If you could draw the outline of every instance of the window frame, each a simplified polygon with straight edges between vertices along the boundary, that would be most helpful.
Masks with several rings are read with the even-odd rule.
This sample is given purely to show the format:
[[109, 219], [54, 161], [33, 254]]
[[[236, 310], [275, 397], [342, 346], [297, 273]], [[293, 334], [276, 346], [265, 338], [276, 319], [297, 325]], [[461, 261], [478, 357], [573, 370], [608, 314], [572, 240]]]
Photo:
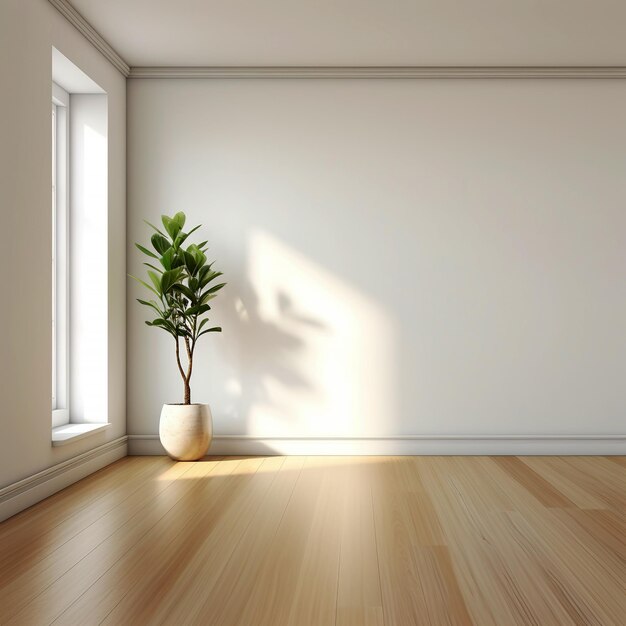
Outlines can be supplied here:
[[70, 327], [69, 224], [69, 131], [70, 95], [53, 81], [52, 86], [52, 169], [52, 186], [51, 190], [52, 202], [52, 256], [51, 263], [52, 285], [52, 399], [51, 403], [53, 428], [70, 423], [69, 388]]

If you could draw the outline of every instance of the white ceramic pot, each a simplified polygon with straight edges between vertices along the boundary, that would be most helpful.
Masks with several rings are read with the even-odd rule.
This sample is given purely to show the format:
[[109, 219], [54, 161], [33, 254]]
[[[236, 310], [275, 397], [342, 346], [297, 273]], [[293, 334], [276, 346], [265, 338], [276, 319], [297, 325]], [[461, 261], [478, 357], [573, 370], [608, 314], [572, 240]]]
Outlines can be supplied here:
[[159, 427], [159, 435], [161, 443], [170, 457], [176, 460], [188, 461], [201, 459], [205, 456], [212, 441], [212, 417], [209, 405], [205, 404], [165, 404], [162, 409]]

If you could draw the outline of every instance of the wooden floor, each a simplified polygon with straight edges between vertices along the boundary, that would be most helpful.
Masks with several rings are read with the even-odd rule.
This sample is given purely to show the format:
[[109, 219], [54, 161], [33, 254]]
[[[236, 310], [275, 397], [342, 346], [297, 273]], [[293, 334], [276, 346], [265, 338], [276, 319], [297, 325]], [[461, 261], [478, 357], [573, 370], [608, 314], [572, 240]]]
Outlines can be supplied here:
[[497, 625], [626, 624], [626, 549], [625, 545], [626, 465], [625, 457], [302, 457], [212, 458], [196, 463], [176, 463], [161, 457], [127, 457], [0, 525], [0, 623], [34, 626], [50, 624], [157, 624], [339, 626], [458, 624]]

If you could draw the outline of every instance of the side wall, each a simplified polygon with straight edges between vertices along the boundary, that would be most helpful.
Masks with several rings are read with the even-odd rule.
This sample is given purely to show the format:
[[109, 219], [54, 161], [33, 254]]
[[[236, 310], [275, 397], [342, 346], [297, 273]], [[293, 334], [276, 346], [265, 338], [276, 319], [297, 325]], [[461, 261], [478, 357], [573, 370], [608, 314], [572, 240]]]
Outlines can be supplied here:
[[[131, 80], [128, 86], [129, 272], [141, 272], [141, 256], [132, 243], [149, 241], [144, 219], [157, 223], [162, 212], [186, 211], [190, 224], [202, 223], [211, 253], [229, 284], [214, 302], [213, 320], [224, 327], [223, 335], [210, 335], [198, 352], [193, 399], [211, 402], [217, 434], [267, 438], [305, 438], [324, 438], [395, 437], [411, 435], [483, 436], [624, 434], [626, 350], [626, 176], [626, 82], [598, 80]], [[128, 293], [128, 410], [130, 435], [155, 435], [161, 403], [182, 401], [171, 337], [144, 325], [146, 311], [135, 302], [142, 289], [131, 283]]]
[[[0, 83], [3, 87], [0, 102], [0, 199], [2, 242], [0, 254], [4, 275], [0, 314], [0, 488], [64, 462], [85, 457], [84, 453], [125, 436], [125, 263], [125, 209], [126, 79], [45, 0], [4, 0], [0, 5]], [[51, 308], [51, 209], [50, 205], [51, 161], [50, 105], [51, 95], [51, 56], [53, 45], [94, 80], [108, 93], [109, 235], [109, 279], [99, 287], [109, 292], [108, 397], [110, 427], [104, 432], [56, 449], [51, 446], [50, 398], [51, 390], [51, 333], [49, 312]]]

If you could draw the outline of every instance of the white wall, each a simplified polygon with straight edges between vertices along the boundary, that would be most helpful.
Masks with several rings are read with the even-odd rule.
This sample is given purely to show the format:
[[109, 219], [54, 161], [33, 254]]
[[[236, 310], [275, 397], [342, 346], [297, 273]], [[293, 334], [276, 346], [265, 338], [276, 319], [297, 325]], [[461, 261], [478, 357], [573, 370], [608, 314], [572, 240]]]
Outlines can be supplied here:
[[[215, 302], [214, 320], [225, 328], [223, 335], [210, 335], [199, 351], [193, 384], [194, 400], [212, 403], [216, 433], [283, 437], [431, 434], [624, 434], [626, 351], [626, 123], [626, 85], [623, 81], [541, 80], [399, 80], [134, 80], [128, 82], [129, 272], [142, 272], [134, 241], [147, 241], [150, 231], [141, 220], [157, 221], [162, 212], [187, 211], [189, 223], [199, 223], [229, 284]], [[173, 343], [169, 335], [143, 325], [146, 311], [135, 302], [142, 289], [128, 285], [128, 410], [130, 434], [156, 434], [161, 403], [181, 401], [182, 388], [173, 359]]]
[[[3, 0], [0, 4], [0, 139], [0, 207], [2, 238], [0, 259], [4, 274], [0, 311], [0, 486], [8, 485], [125, 434], [125, 122], [126, 88], [124, 77], [107, 61], [45, 0]], [[52, 45], [98, 83], [108, 93], [108, 138], [109, 266], [108, 283], [100, 286], [108, 292], [108, 379], [109, 430], [57, 449], [51, 447], [51, 332], [50, 325], [51, 293], [50, 261], [51, 255], [51, 144], [50, 121]]]

